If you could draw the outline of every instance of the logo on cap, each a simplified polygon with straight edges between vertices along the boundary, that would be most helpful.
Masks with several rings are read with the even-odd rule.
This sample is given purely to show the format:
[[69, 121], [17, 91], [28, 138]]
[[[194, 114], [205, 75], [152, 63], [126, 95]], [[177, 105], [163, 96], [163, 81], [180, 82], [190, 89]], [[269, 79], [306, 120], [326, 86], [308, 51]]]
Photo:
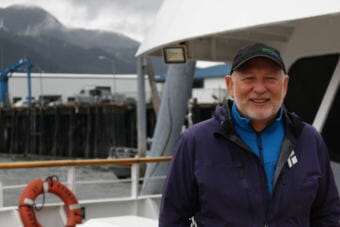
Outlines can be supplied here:
[[275, 51], [268, 48], [263, 48], [260, 50], [264, 53], [267, 53], [277, 57], [279, 57], [279, 54]]

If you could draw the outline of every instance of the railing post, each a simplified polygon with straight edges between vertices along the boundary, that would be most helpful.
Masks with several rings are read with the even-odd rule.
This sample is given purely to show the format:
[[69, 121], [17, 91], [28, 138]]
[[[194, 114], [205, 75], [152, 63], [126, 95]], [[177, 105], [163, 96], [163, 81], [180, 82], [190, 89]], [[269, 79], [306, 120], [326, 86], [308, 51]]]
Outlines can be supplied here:
[[1, 180], [0, 182], [0, 208], [4, 207], [3, 206], [3, 188]]
[[137, 198], [138, 196], [139, 177], [139, 168], [140, 164], [138, 163], [133, 163], [131, 167], [131, 194], [132, 198]]
[[76, 175], [75, 171], [75, 167], [73, 166], [72, 166], [68, 168], [67, 177], [67, 183], [69, 186], [69, 187], [74, 194], [75, 192], [75, 175]]

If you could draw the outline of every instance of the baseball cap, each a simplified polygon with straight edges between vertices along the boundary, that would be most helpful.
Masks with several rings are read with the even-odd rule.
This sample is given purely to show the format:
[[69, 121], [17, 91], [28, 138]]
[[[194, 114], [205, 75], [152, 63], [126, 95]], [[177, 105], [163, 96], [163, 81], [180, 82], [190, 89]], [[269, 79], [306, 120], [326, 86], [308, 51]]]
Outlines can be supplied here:
[[272, 47], [266, 45], [262, 43], [255, 43], [246, 46], [240, 49], [239, 50], [235, 56], [233, 60], [233, 61], [230, 74], [237, 69], [246, 62], [254, 58], [260, 57], [264, 57], [269, 59], [273, 61], [278, 64], [278, 66], [282, 68], [285, 74], [286, 72], [285, 65], [278, 50]]

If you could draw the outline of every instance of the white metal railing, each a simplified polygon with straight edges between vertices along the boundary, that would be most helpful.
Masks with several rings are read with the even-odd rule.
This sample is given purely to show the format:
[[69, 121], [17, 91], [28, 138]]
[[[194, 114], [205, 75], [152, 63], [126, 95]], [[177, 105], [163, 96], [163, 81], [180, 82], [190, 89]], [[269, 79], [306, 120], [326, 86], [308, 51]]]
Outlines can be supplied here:
[[[134, 199], [138, 199], [138, 188], [139, 182], [148, 179], [156, 180], [159, 179], [165, 179], [165, 176], [145, 177], [140, 178], [139, 175], [140, 163], [147, 162], [160, 162], [169, 161], [172, 159], [169, 157], [162, 157], [161, 159], [145, 158], [134, 159], [121, 159], [123, 164], [130, 163], [125, 160], [133, 160], [130, 170], [131, 174], [131, 178], [126, 179], [110, 180], [90, 180], [76, 181], [76, 175], [75, 166], [82, 165], [98, 165], [97, 161], [92, 162], [88, 160], [75, 160], [77, 164], [73, 165], [69, 163], [64, 163], [57, 161], [60, 164], [56, 165], [53, 164], [49, 166], [44, 164], [46, 162], [29, 162], [25, 163], [30, 167], [25, 167], [18, 165], [19, 167], [12, 163], [0, 163], [0, 169], [15, 168], [37, 168], [42, 167], [63, 166], [67, 166], [67, 176], [65, 184], [74, 192], [76, 192], [76, 185], [93, 184], [121, 183], [124, 182], [131, 182], [131, 193], [130, 197]], [[19, 185], [10, 185], [4, 186], [0, 180], [0, 208], [2, 208], [4, 204], [4, 198], [3, 194], [4, 190], [24, 188], [26, 185], [21, 184]], [[113, 163], [109, 161], [105, 163], [104, 159], [102, 164], [111, 164]], [[113, 164], [118, 164], [121, 162], [117, 161]], [[36, 167], [31, 163], [37, 163]], [[119, 160], [118, 158], [114, 160]]]

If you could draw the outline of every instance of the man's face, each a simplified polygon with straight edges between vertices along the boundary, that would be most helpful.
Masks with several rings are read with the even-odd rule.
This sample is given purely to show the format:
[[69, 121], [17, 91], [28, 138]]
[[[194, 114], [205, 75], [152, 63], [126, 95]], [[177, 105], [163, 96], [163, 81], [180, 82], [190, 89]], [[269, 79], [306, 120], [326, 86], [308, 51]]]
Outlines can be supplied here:
[[272, 120], [277, 114], [282, 104], [287, 91], [288, 81], [288, 77], [278, 65], [269, 59], [259, 57], [248, 61], [230, 76], [226, 76], [226, 82], [229, 93], [235, 101], [237, 108], [241, 115], [249, 118], [255, 120], [267, 122]]

